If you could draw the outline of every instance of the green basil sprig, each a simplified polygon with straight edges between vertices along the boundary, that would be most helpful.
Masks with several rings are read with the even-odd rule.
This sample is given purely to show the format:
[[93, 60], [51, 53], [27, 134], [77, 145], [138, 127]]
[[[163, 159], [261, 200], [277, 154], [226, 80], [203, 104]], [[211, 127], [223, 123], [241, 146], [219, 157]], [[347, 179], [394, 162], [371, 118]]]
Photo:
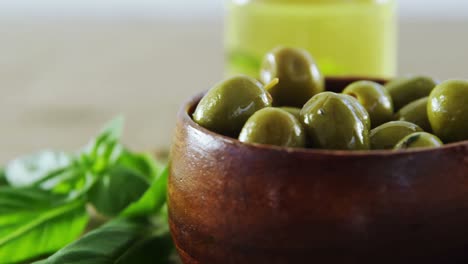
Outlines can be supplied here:
[[[123, 120], [118, 118], [106, 126], [104, 130], [81, 151], [75, 154], [48, 151], [16, 160], [8, 164], [4, 172], [0, 169], [0, 263], [13, 263], [33, 259], [45, 255], [53, 255], [40, 263], [137, 263], [124, 261], [126, 256], [139, 257], [132, 253], [150, 245], [153, 249], [152, 253], [159, 252], [158, 260], [165, 259], [173, 250], [164, 214], [162, 210], [166, 200], [167, 171], [150, 154], [134, 153], [124, 147], [120, 142]], [[92, 206], [99, 214], [115, 220], [70, 244], [84, 232], [90, 216], [86, 208]], [[94, 262], [60, 262], [66, 257], [84, 259], [91, 254], [88, 250], [81, 250], [85, 244], [95, 251], [92, 258]], [[140, 263], [166, 263], [155, 261], [155, 256], [142, 259]], [[112, 262], [104, 262], [109, 259], [109, 254], [120, 257]], [[99, 245], [104, 240], [112, 241], [112, 243]], [[154, 251], [154, 246], [160, 247], [160, 251]]]
[[135, 264], [155, 263], [162, 264], [169, 263], [170, 255], [173, 250], [172, 241], [166, 229], [148, 221], [139, 219], [117, 219], [89, 233], [77, 241], [72, 243], [47, 259], [34, 264], [61, 264], [65, 263], [70, 264]]
[[71, 201], [65, 201], [65, 197], [37, 189], [17, 189], [6, 187], [1, 187], [0, 193], [0, 263], [13, 263], [52, 252], [75, 240], [83, 231], [88, 221], [89, 217], [85, 209], [85, 202], [82, 198]]

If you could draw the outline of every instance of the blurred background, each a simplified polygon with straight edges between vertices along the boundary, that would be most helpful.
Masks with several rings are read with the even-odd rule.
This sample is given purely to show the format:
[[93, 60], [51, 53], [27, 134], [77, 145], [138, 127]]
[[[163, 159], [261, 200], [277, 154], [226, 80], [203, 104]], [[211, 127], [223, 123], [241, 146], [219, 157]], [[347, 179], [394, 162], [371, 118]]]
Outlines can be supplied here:
[[[169, 146], [176, 113], [182, 102], [195, 93], [209, 88], [223, 77], [223, 30], [224, 0], [217, 0], [2, 0], [0, 7], [0, 164], [22, 154], [45, 149], [73, 150], [82, 145], [97, 132], [104, 123], [120, 113], [126, 116], [125, 142], [134, 149], [147, 150]], [[399, 74], [428, 74], [440, 79], [453, 78], [468, 78], [468, 0], [404, 0], [399, 2], [399, 39], [398, 68]]]

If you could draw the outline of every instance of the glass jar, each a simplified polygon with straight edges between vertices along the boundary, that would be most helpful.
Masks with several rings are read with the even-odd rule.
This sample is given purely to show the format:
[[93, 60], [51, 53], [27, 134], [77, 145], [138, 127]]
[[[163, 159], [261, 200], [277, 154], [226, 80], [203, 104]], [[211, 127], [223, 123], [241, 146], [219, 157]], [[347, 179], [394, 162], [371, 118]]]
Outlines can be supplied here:
[[225, 32], [226, 71], [228, 75], [242, 73], [257, 77], [263, 55], [276, 46], [302, 47], [309, 51], [315, 59], [323, 73], [327, 76], [363, 76], [388, 78], [396, 75], [397, 41], [397, 27], [396, 0], [229, 0], [228, 5]]

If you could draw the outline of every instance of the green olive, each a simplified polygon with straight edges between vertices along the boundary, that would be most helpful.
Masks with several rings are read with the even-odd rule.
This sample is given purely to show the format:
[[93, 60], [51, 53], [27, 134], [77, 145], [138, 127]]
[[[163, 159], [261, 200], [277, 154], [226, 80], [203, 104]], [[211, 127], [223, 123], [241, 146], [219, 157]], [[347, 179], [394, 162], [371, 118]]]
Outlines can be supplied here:
[[412, 102], [400, 109], [400, 111], [396, 114], [395, 119], [397, 120], [410, 122], [415, 124], [421, 127], [424, 131], [428, 132], [432, 131], [430, 123], [428, 118], [427, 111], [428, 97], [425, 97]]
[[361, 113], [355, 109], [362, 109], [358, 107], [359, 103], [354, 99], [350, 100], [349, 96], [328, 92], [324, 92], [316, 95], [307, 102], [301, 111], [301, 118], [307, 132], [311, 141], [312, 146], [316, 148], [327, 149], [356, 150], [364, 150], [369, 149], [369, 131], [368, 126], [362, 118]]
[[293, 147], [297, 148], [306, 146], [306, 136], [301, 124], [293, 115], [281, 109], [277, 108], [267, 107], [258, 111], [249, 118], [245, 124], [240, 134], [239, 139], [242, 142], [281, 146], [282, 147]]
[[361, 105], [366, 109], [370, 116], [371, 124], [375, 127], [384, 123], [391, 120], [393, 113], [393, 105], [391, 96], [383, 86], [375, 82], [369, 81], [358, 81], [351, 84], [344, 89], [343, 93], [351, 96], [356, 98]]
[[404, 121], [391, 121], [375, 128], [371, 131], [370, 135], [371, 149], [391, 149], [402, 139], [408, 135], [417, 132], [422, 132], [421, 128], [415, 124]]
[[264, 58], [260, 74], [260, 78], [263, 83], [269, 83], [275, 78], [279, 78], [279, 84], [267, 90], [273, 96], [273, 104], [276, 106], [285, 106], [302, 107], [311, 97], [320, 92], [324, 91], [324, 79], [313, 59], [307, 51], [295, 48], [279, 47], [268, 53]]
[[272, 98], [257, 80], [243, 75], [233, 77], [217, 84], [206, 93], [199, 103], [193, 115], [194, 121], [200, 125], [212, 131], [229, 136], [237, 137], [240, 131], [247, 120], [251, 116], [257, 111], [265, 107], [271, 106]]
[[371, 121], [370, 116], [366, 109], [358, 102], [356, 98], [345, 94], [341, 94], [341, 96], [351, 102], [350, 104], [349, 104], [364, 123], [367, 129], [370, 130], [371, 128]]
[[279, 108], [293, 115], [297, 120], [301, 120], [300, 114], [301, 110], [300, 108], [292, 107], [281, 107]]
[[394, 149], [397, 150], [405, 149], [418, 148], [431, 148], [444, 146], [442, 142], [439, 138], [434, 135], [424, 132], [417, 132], [409, 135], [405, 137], [395, 145]]
[[416, 76], [416, 77], [396, 79], [386, 84], [385, 87], [391, 96], [393, 101], [394, 109], [396, 112], [404, 106], [418, 99], [429, 96], [429, 95], [436, 85], [436, 82], [432, 78], [423, 76]]
[[437, 86], [430, 95], [427, 107], [428, 115], [429, 120], [434, 133], [446, 143], [458, 141], [468, 140], [468, 81], [460, 80], [449, 80]]

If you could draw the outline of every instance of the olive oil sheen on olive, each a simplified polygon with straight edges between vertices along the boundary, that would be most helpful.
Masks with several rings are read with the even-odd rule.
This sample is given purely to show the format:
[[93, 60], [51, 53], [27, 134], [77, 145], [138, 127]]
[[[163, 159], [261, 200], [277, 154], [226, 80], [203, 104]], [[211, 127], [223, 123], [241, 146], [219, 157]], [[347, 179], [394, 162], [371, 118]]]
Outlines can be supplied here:
[[347, 75], [381, 77], [391, 78], [396, 75], [397, 39], [396, 0], [229, 0], [225, 34], [226, 70], [227, 75], [242, 73], [258, 77], [260, 64], [263, 57], [268, 51], [278, 46], [286, 46], [303, 48], [309, 51], [316, 61], [325, 76], [342, 76]]

